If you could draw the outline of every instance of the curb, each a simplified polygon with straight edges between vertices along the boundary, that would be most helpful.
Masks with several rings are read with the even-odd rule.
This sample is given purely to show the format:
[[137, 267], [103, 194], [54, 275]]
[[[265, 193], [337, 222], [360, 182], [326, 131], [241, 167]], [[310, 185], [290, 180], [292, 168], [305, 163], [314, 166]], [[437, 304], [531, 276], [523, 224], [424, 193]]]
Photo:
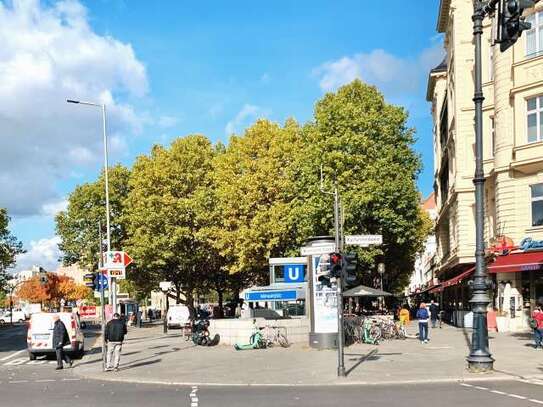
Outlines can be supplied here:
[[524, 376], [512, 375], [502, 375], [484, 374], [480, 377], [472, 377], [460, 378], [456, 377], [436, 379], [406, 380], [391, 380], [376, 382], [361, 381], [313, 383], [220, 383], [198, 382], [183, 382], [152, 379], [143, 379], [100, 376], [73, 373], [75, 375], [85, 379], [123, 383], [148, 384], [171, 386], [177, 386], [220, 387], [324, 387], [363, 386], [367, 387], [378, 386], [425, 385], [423, 384], [488, 382], [491, 381], [497, 382], [527, 380], [539, 380], [543, 379], [543, 375]]

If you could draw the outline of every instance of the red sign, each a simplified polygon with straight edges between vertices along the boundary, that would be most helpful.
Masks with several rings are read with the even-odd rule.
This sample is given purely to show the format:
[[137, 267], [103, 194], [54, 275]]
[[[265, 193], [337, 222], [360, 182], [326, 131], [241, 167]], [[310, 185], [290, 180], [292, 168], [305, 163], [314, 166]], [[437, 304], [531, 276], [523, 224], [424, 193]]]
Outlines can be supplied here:
[[123, 252], [124, 256], [123, 257], [123, 263], [125, 267], [132, 263], [133, 261], [133, 259], [125, 252]]
[[96, 306], [83, 306], [79, 307], [79, 314], [81, 318], [96, 318], [97, 316], [97, 311]]

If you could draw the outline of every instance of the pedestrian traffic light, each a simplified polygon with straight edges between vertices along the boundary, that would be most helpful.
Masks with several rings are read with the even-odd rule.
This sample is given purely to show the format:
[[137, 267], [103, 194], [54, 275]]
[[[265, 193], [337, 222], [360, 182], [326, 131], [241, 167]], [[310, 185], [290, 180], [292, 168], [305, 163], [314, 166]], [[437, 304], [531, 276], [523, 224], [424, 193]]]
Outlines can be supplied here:
[[344, 283], [346, 287], [354, 285], [356, 283], [357, 277], [356, 271], [357, 269], [357, 261], [358, 261], [356, 253], [345, 253], [342, 258], [342, 276]]
[[342, 255], [339, 253], [332, 253], [329, 255], [330, 261], [330, 276], [336, 278], [341, 278], [342, 276]]
[[523, 31], [531, 28], [531, 24], [525, 21], [523, 14], [526, 9], [534, 6], [536, 0], [501, 0], [498, 6], [498, 14], [497, 35], [496, 42], [500, 44], [500, 50], [503, 52], [513, 45], [520, 37]]
[[94, 290], [96, 289], [95, 285], [96, 273], [88, 273], [84, 275], [84, 285]]
[[325, 286], [331, 287], [331, 267], [330, 256], [323, 255], [320, 259], [319, 265], [315, 271], [317, 280], [320, 283]]

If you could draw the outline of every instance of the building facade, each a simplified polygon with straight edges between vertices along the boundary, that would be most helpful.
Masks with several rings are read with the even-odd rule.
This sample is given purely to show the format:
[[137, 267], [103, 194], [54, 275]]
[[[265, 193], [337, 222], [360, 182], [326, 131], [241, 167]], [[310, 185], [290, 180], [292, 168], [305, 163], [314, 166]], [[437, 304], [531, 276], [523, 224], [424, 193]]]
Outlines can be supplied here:
[[[426, 240], [423, 251], [417, 255], [414, 266], [413, 272], [410, 278], [410, 282], [405, 294], [408, 296], [414, 296], [433, 287], [438, 282], [435, 274], [436, 256], [437, 247], [435, 234], [430, 234]], [[437, 218], [437, 211], [434, 192], [430, 196], [423, 200], [421, 204], [421, 209], [425, 211], [434, 223]]]
[[[485, 98], [483, 105], [483, 150], [485, 182], [485, 240], [488, 251], [489, 271], [496, 284], [493, 294], [493, 304], [508, 325], [501, 328], [514, 330], [526, 327], [527, 316], [540, 297], [543, 301], [543, 251], [543, 215], [543, 3], [525, 15], [532, 26], [513, 47], [502, 53], [492, 39], [493, 19], [485, 18], [483, 38], [483, 90]], [[457, 313], [469, 310], [469, 292], [466, 282], [473, 271], [475, 244], [475, 206], [473, 178], [475, 166], [473, 83], [474, 51], [472, 28], [473, 0], [440, 0], [437, 31], [444, 34], [445, 61], [430, 72], [427, 99], [431, 102], [434, 125], [434, 183], [438, 212], [436, 223], [437, 253], [437, 271], [442, 286], [434, 292], [441, 295], [445, 306], [456, 313], [455, 319], [460, 320], [462, 315]]]

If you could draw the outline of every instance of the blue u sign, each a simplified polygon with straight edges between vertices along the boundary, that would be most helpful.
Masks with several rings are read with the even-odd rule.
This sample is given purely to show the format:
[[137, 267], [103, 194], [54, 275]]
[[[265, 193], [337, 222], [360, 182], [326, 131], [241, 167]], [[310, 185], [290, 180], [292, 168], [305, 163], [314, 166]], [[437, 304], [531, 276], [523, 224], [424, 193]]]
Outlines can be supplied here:
[[304, 281], [304, 276], [305, 266], [302, 264], [288, 264], [284, 266], [284, 281], [290, 283], [298, 283]]

